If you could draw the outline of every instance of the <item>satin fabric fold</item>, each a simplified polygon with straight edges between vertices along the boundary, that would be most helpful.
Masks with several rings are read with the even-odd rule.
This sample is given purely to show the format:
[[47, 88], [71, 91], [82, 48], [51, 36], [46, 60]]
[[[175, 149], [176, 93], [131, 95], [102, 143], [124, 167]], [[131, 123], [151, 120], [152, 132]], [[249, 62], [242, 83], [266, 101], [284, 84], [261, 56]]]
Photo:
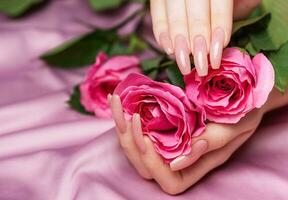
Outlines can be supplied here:
[[[109, 120], [101, 120], [88, 116], [81, 115], [69, 109], [66, 102], [73, 86], [82, 80], [87, 69], [64, 71], [46, 66], [37, 56], [68, 39], [91, 30], [82, 21], [99, 26], [111, 26], [124, 16], [139, 8], [137, 4], [129, 5], [111, 17], [92, 13], [84, 0], [53, 0], [42, 10], [18, 20], [8, 19], [4, 16], [0, 16], [0, 142], [0, 200], [93, 200], [97, 199], [110, 200], [144, 200], [148, 199], [161, 200], [175, 200], [198, 199], [205, 200], [256, 199], [269, 200], [273, 199], [282, 200], [287, 199], [288, 195], [288, 117], [288, 107], [268, 114], [255, 134], [232, 158], [228, 163], [214, 171], [193, 187], [183, 194], [174, 197], [164, 194], [156, 183], [144, 180], [139, 177], [122, 152], [117, 141], [113, 122]], [[130, 32], [134, 27], [132, 23]]]

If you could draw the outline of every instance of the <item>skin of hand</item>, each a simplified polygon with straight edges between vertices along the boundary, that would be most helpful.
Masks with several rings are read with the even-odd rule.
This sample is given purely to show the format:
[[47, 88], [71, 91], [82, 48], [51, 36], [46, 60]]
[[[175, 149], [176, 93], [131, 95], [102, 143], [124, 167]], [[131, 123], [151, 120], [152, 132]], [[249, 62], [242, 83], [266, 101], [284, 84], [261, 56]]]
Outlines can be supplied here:
[[210, 62], [213, 69], [219, 68], [222, 55], [223, 48], [228, 45], [231, 35], [233, 18], [238, 20], [247, 16], [262, 0], [202, 0], [150, 0], [151, 13], [154, 35], [158, 43], [168, 55], [174, 54], [180, 70], [184, 75], [189, 74], [191, 70], [191, 64], [189, 55], [192, 53], [195, 66], [200, 77], [207, 75], [208, 69], [208, 53], [210, 58]]
[[119, 96], [115, 95], [108, 95], [108, 99], [116, 126], [117, 134], [122, 148], [126, 156], [131, 163], [142, 177], [149, 180], [154, 179], [165, 192], [172, 195], [178, 194], [184, 191], [193, 185], [210, 171], [226, 162], [230, 157], [255, 131], [265, 113], [274, 109], [288, 104], [288, 92], [284, 96], [274, 89], [271, 93], [267, 102], [262, 108], [254, 110], [241, 119], [239, 123], [235, 124], [220, 124], [212, 123], [208, 124], [204, 133], [198, 137], [193, 139], [191, 154], [186, 156], [182, 156], [177, 158], [168, 165], [163, 160], [155, 151], [152, 143], [148, 137], [143, 135], [140, 118], [139, 114], [134, 114], [131, 121], [125, 120]]

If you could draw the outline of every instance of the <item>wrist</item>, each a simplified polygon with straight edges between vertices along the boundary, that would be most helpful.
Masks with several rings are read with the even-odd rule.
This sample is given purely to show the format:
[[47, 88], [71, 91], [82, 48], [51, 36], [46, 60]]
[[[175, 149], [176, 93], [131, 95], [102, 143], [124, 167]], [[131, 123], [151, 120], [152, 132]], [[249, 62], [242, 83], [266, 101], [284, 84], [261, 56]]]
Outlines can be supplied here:
[[263, 110], [264, 114], [273, 110], [279, 108], [283, 106], [288, 105], [288, 92], [282, 93], [278, 90], [275, 87], [271, 92], [266, 102], [262, 108], [261, 109]]

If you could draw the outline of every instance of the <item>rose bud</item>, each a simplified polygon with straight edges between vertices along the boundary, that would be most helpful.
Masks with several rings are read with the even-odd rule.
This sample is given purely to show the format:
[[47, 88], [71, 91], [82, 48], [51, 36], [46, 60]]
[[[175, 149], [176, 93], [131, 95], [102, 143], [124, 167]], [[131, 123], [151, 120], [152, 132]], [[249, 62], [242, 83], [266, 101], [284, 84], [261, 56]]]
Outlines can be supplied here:
[[252, 60], [248, 54], [236, 48], [226, 48], [223, 53], [220, 69], [214, 70], [209, 66], [209, 72], [207, 76], [203, 77], [198, 76], [194, 68], [191, 73], [185, 77], [186, 89], [187, 96], [192, 101], [205, 108], [208, 120], [220, 123], [236, 123], [248, 112], [255, 108], [260, 108], [266, 101], [274, 85], [274, 72], [273, 67], [269, 60], [261, 53], [257, 54]]
[[108, 104], [107, 97], [108, 94], [113, 92], [118, 83], [125, 79], [127, 75], [133, 72], [140, 72], [140, 62], [138, 58], [134, 56], [116, 56], [108, 58], [106, 54], [101, 52], [97, 55], [96, 62], [89, 71], [84, 81], [80, 86], [81, 99], [81, 103], [84, 107], [86, 111], [94, 112], [97, 117], [107, 118], [111, 118], [111, 112]]
[[191, 149], [191, 139], [201, 134], [205, 128], [204, 119], [205, 121], [205, 115], [202, 109], [198, 107], [186, 97], [185, 92], [180, 88], [171, 84], [154, 81], [143, 75], [139, 74], [131, 74], [115, 88], [114, 94], [119, 95], [122, 103], [125, 116], [129, 121], [134, 113], [138, 113], [141, 118], [143, 133], [149, 137], [153, 143], [156, 151], [162, 156], [167, 163], [171, 162], [172, 160], [181, 155], [186, 155], [190, 153]]

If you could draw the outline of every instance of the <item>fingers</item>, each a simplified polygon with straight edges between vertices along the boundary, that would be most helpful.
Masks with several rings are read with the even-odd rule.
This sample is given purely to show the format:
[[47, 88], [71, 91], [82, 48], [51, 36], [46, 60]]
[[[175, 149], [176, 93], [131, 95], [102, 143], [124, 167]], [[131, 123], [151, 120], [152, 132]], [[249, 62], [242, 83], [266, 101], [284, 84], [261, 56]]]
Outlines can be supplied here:
[[[231, 35], [233, 19], [233, 0], [218, 0], [220, 1], [204, 0], [200, 1], [194, 0], [151, 0], [151, 12], [153, 24], [153, 30], [157, 41], [167, 54], [175, 54], [176, 60], [179, 68], [182, 74], [185, 75], [189, 74], [191, 70], [191, 64], [189, 56], [190, 52], [192, 52], [195, 66], [199, 76], [205, 76], [208, 72], [208, 53], [212, 68], [217, 69], [220, 67], [223, 48], [228, 45]], [[254, 8], [259, 2], [259, 0], [247, 1], [245, 0], [245, 5], [249, 6], [249, 8]], [[240, 1], [236, 1], [237, 7], [241, 7]]]
[[181, 73], [185, 75], [190, 73], [191, 69], [191, 64], [189, 56], [190, 52], [188, 29], [185, 0], [166, 0], [166, 10], [168, 21], [169, 30], [170, 38], [171, 38], [175, 53], [177, 63]]
[[140, 116], [139, 114], [134, 114], [132, 120], [132, 132], [134, 140], [136, 144], [141, 152], [141, 153], [145, 153], [146, 152], [146, 148], [143, 135]]
[[222, 148], [228, 144], [238, 136], [248, 132], [254, 132], [261, 120], [263, 115], [262, 111], [256, 108], [243, 118], [241, 119], [239, 123], [235, 124], [219, 124], [213, 123], [207, 124], [205, 132], [198, 137], [193, 139], [191, 149], [191, 153], [187, 155], [178, 157], [170, 163], [170, 166], [173, 171], [181, 170], [191, 165], [196, 162], [199, 158], [208, 152], [214, 151], [214, 150]]
[[219, 0], [217, 1], [211, 1], [211, 30], [215, 30], [217, 28], [222, 28], [224, 32], [224, 46], [226, 46], [229, 42], [231, 34], [232, 29], [233, 17], [233, 1], [231, 0]]
[[221, 165], [226, 162], [235, 151], [251, 136], [251, 132], [248, 133], [244, 134], [243, 134], [234, 139], [233, 141], [223, 148], [220, 149], [209, 153], [201, 158], [196, 163], [192, 165], [188, 168], [182, 170], [182, 174], [183, 180], [182, 187], [186, 189], [197, 182], [198, 181], [209, 172], [213, 169]]
[[224, 146], [236, 137], [239, 134], [232, 125], [228, 125], [216, 124], [212, 123], [207, 125], [205, 132], [194, 141], [191, 148], [191, 152], [189, 155], [181, 156], [172, 161], [170, 164], [171, 169], [174, 171], [180, 170], [185, 168], [191, 165], [199, 159], [202, 155], [206, 153], [223, 147]]
[[176, 184], [179, 183], [179, 187], [182, 181], [182, 178], [178, 172], [172, 172], [170, 169], [169, 165], [168, 165], [164, 163], [162, 158], [155, 152], [154, 147], [152, 143], [148, 137], [144, 137], [142, 131], [140, 118], [139, 114], [134, 114], [132, 120], [132, 130], [134, 138], [135, 144], [137, 144], [138, 148], [141, 149], [141, 159], [147, 170], [153, 179], [160, 185], [163, 190], [170, 194], [171, 194], [175, 193], [179, 191], [179, 189]]
[[144, 163], [152, 176], [165, 192], [173, 195], [181, 193], [201, 179], [204, 176], [213, 169], [219, 166], [229, 159], [233, 152], [234, 152], [251, 136], [251, 132], [240, 135], [225, 147], [215, 151], [209, 153], [198, 160], [195, 164], [190, 166], [190, 167], [180, 171], [174, 172], [164, 163], [158, 154], [154, 151], [152, 142], [145, 136], [145, 142], [147, 149], [145, 154], [142, 154], [142, 158]]
[[111, 110], [113, 118], [115, 122], [116, 126], [120, 132], [120, 133], [124, 133], [125, 132], [127, 127], [126, 126], [126, 121], [124, 117], [123, 110], [121, 103], [120, 97], [117, 95], [113, 95], [111, 98]]
[[[146, 179], [151, 179], [151, 176], [149, 172], [146, 168], [141, 158], [140, 153], [134, 141], [134, 139], [132, 133], [132, 126], [130, 122], [126, 122], [126, 121], [123, 115], [121, 102], [120, 101], [119, 97], [115, 95], [111, 96], [112, 95], [108, 95], [108, 100], [110, 104], [111, 110], [113, 110], [112, 114], [116, 125], [116, 129], [118, 130], [118, 134], [117, 134], [119, 138], [120, 144], [126, 156], [130, 162], [136, 169], [141, 176]], [[117, 127], [119, 123], [123, 127], [125, 123], [125, 132], [121, 127]], [[120, 118], [122, 119], [121, 123], [117, 122], [116, 121]], [[121, 106], [121, 109], [118, 107]]]
[[230, 40], [232, 28], [233, 18], [233, 0], [219, 0], [215, 1], [211, 0], [211, 25], [212, 35], [210, 51], [210, 61], [212, 68], [217, 69], [220, 67], [221, 60], [222, 56], [223, 47], [227, 46]]
[[168, 55], [173, 54], [174, 51], [171, 39], [170, 38], [168, 27], [168, 22], [166, 12], [166, 5], [165, 0], [151, 0], [150, 3], [152, 20], [153, 24], [153, 30], [155, 38], [158, 43], [164, 50]]
[[128, 122], [127, 124], [128, 128], [129, 128], [127, 132], [123, 134], [118, 134], [119, 138], [120, 144], [125, 154], [129, 161], [136, 169], [140, 175], [141, 176], [146, 179], [151, 179], [152, 177], [150, 173], [143, 162], [141, 156], [141, 151], [140, 153], [134, 141], [134, 139], [132, 135], [131, 125], [132, 124]]
[[207, 75], [208, 71], [208, 62], [207, 57], [210, 44], [210, 34], [211, 30], [210, 21], [210, 0], [186, 0], [186, 7], [188, 20], [189, 32], [190, 44], [194, 59], [194, 63], [199, 76], [203, 76]]
[[163, 160], [155, 151], [152, 143], [148, 137], [144, 137], [145, 144], [146, 146], [146, 150], [145, 154], [142, 154], [142, 159], [144, 163], [151, 175], [164, 191], [170, 194], [177, 194], [182, 188], [182, 178], [181, 173], [171, 171], [169, 165], [165, 164]]
[[144, 137], [142, 131], [140, 118], [139, 114], [134, 114], [132, 120], [132, 130], [135, 143], [141, 151], [141, 160], [143, 164], [152, 178], [157, 182], [164, 191], [170, 194], [177, 194], [182, 188], [182, 178], [181, 173], [177, 172], [173, 172], [168, 165], [164, 163], [162, 158], [155, 152], [153, 144], [148, 137]]
[[189, 166], [191, 165], [198, 160], [201, 156], [207, 152], [208, 144], [208, 142], [204, 140], [200, 140], [198, 141], [192, 145], [191, 149], [191, 153], [189, 155], [181, 156], [175, 159], [170, 163], [170, 167], [172, 171], [178, 171], [184, 169]]
[[224, 147], [227, 143], [231, 142], [234, 138], [243, 133], [240, 129], [235, 126], [231, 125], [222, 124], [210, 123], [211, 124], [207, 124], [205, 132], [200, 136], [197, 138], [194, 144], [194, 145], [203, 140], [208, 142], [208, 146], [206, 150], [206, 152], [208, 152]]
[[[125, 132], [119, 132], [118, 136], [122, 147], [127, 157], [137, 170], [141, 176], [147, 179], [153, 178], [161, 187], [164, 191], [170, 194], [177, 194], [182, 192], [195, 183], [211, 170], [222, 164], [231, 156], [233, 152], [251, 136], [255, 129], [250, 127], [245, 133], [239, 135], [240, 132], [247, 129], [246, 125], [250, 123], [256, 125], [261, 119], [261, 113], [256, 110], [249, 115], [237, 125], [219, 125], [211, 124], [207, 130], [207, 134], [203, 134], [192, 147], [192, 149], [196, 146], [197, 148], [193, 150], [194, 154], [197, 149], [201, 152], [210, 152], [198, 157], [196, 162], [183, 170], [179, 171], [172, 171], [169, 165], [165, 164], [162, 158], [155, 152], [153, 144], [148, 137], [143, 136], [141, 124], [141, 120], [139, 114], [134, 114], [132, 118], [132, 123], [126, 122], [123, 113], [122, 105], [118, 96], [113, 95], [108, 97], [115, 122], [117, 118], [121, 118], [125, 124]], [[229, 143], [221, 141], [224, 139], [212, 138], [216, 135], [219, 135], [218, 131], [225, 134], [228, 138], [230, 137], [235, 139], [230, 139]], [[212, 151], [213, 148], [220, 147], [218, 146], [223, 146], [222, 148]], [[218, 142], [213, 143], [214, 139]], [[118, 131], [122, 129], [118, 127]], [[121, 114], [116, 112], [122, 112]]]

